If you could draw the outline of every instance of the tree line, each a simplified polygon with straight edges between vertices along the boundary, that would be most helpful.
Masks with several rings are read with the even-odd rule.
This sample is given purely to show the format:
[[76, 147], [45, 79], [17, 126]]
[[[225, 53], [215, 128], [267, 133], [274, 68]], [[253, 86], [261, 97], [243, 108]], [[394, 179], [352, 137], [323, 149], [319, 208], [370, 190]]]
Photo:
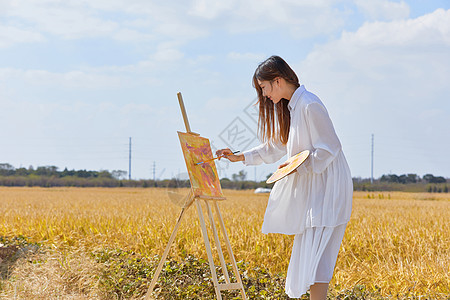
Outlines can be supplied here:
[[423, 182], [430, 183], [446, 183], [447, 181], [444, 177], [440, 176], [435, 176], [431, 174], [427, 174], [422, 177], [422, 178], [416, 174], [406, 174], [400, 175], [390, 174], [388, 175], [384, 175], [380, 178], [380, 182], [384, 182], [399, 183], [403, 184]]
[[411, 173], [402, 175], [390, 174], [382, 175], [380, 178], [375, 180], [371, 184], [370, 179], [353, 178], [354, 190], [365, 191], [393, 191], [416, 192], [444, 193], [448, 193], [448, 186], [449, 180], [441, 176], [435, 176], [432, 174], [427, 174], [421, 177], [416, 174]]
[[60, 178], [65, 177], [92, 178], [109, 178], [120, 179], [126, 176], [127, 172], [120, 170], [115, 170], [111, 172], [104, 170], [99, 171], [77, 170], [69, 170], [66, 168], [62, 171], [57, 170], [60, 168], [53, 166], [40, 166], [35, 169], [31, 166], [28, 168], [20, 167], [22, 168], [17, 168], [7, 163], [0, 163], [0, 176], [39, 176], [56, 177]]
[[[145, 179], [137, 180], [126, 180], [127, 172], [122, 170], [115, 170], [111, 171], [105, 170], [98, 171], [82, 170], [69, 170], [66, 168], [61, 171], [55, 166], [40, 166], [36, 168], [31, 166], [27, 168], [22, 167], [18, 168], [6, 163], [0, 163], [0, 186], [20, 186], [61, 187], [65, 186], [74, 187], [145, 187], [177, 188], [190, 187], [188, 178], [182, 179], [175, 178], [160, 180], [149, 180]], [[371, 184], [370, 179], [353, 178], [354, 190], [365, 191], [389, 191], [424, 192], [448, 193], [447, 179], [441, 176], [435, 176], [431, 174], [427, 174], [421, 177], [416, 174], [404, 174], [400, 175], [392, 174], [383, 175]], [[241, 170], [236, 174], [232, 174], [231, 178], [222, 178], [220, 181], [223, 189], [255, 189], [259, 187], [266, 188], [271, 188], [274, 184], [266, 184], [265, 180], [257, 182], [247, 179], [247, 172]], [[271, 175], [270, 173], [266, 179]]]

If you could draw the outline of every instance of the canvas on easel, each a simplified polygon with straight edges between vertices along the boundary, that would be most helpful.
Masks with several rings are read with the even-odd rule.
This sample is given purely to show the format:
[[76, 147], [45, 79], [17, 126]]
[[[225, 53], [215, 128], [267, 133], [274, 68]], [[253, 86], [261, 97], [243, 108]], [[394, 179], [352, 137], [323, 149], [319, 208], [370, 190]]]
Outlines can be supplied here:
[[[217, 203], [220, 200], [225, 200], [221, 187], [216, 167], [212, 157], [212, 153], [209, 140], [191, 131], [181, 94], [182, 93], [178, 93], [178, 98], [187, 133], [179, 132], [178, 133], [182, 149], [189, 175], [191, 185], [191, 189], [187, 202], [182, 209], [164, 252], [150, 284], [146, 297], [147, 300], [152, 298], [152, 293], [178, 229], [185, 212], [194, 202], [196, 206], [207, 255], [217, 300], [222, 300], [221, 291], [230, 290], [236, 290], [240, 291], [242, 299], [247, 300], [243, 285], [232, 250], [219, 207]], [[225, 283], [219, 283], [207, 230], [204, 216], [200, 201], [201, 199], [206, 207], [208, 217], [220, 263]], [[218, 220], [220, 231], [222, 234], [236, 280], [236, 282], [231, 282], [227, 267], [223, 253], [211, 206], [213, 206]]]
[[213, 159], [209, 139], [187, 133], [179, 132], [178, 134], [188, 171], [192, 189], [195, 197], [206, 197], [211, 198], [224, 199], [215, 163], [211, 161], [200, 164], [197, 163]]

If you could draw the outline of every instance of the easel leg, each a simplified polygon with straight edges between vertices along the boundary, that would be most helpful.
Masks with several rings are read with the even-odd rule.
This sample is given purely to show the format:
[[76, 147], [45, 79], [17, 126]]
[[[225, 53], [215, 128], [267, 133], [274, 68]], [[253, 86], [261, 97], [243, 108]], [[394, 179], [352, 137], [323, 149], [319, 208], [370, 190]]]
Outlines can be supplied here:
[[206, 250], [210, 267], [212, 278], [213, 281], [216, 294], [218, 300], [222, 300], [222, 297], [219, 288], [216, 271], [215, 270], [215, 266], [213, 258], [209, 240], [207, 231], [204, 218], [203, 213], [199, 199], [195, 199], [195, 201], [197, 208], [203, 236]]
[[227, 234], [223, 220], [223, 219], [218, 206], [217, 201], [214, 201], [214, 207], [219, 220], [219, 223], [222, 230], [222, 233], [225, 239], [227, 250], [231, 259], [233, 268], [236, 278], [237, 282], [241, 284], [241, 290], [240, 288], [242, 299], [246, 300], [247, 299], [240, 275], [238, 269], [233, 252], [232, 251], [231, 245]]
[[224, 278], [226, 283], [230, 283], [229, 275], [228, 272], [223, 254], [217, 230], [215, 224], [214, 218], [209, 204], [205, 199], [204, 203], [205, 202], [210, 222], [213, 230], [214, 238], [217, 250], [223, 271]]
[[[188, 206], [184, 207], [183, 207], [176, 224], [172, 233], [169, 239], [169, 241], [166, 247], [162, 257], [150, 284], [150, 286], [147, 292], [147, 294], [145, 298], [146, 300], [150, 300], [151, 294], [152, 293], [158, 279], [163, 266], [167, 256], [175, 238], [177, 232], [180, 224], [185, 212], [190, 206], [190, 204]], [[191, 203], [191, 200], [188, 202]], [[189, 196], [192, 197], [192, 195]]]

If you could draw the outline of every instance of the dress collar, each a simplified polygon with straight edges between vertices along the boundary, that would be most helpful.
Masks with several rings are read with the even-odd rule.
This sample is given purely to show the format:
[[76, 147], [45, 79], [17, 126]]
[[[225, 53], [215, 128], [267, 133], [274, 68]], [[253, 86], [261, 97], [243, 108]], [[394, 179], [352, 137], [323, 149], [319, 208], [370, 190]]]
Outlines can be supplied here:
[[301, 97], [302, 95], [306, 90], [304, 86], [305, 85], [301, 85], [300, 87], [296, 89], [296, 90], [293, 94], [289, 102], [288, 107], [291, 112], [295, 107], [298, 102], [300, 102]]

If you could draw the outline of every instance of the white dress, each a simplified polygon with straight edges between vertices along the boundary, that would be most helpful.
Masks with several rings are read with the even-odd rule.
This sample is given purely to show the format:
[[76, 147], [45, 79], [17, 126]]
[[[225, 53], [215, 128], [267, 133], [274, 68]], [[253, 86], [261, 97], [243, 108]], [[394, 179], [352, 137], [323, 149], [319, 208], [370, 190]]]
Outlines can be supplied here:
[[353, 188], [351, 174], [340, 143], [326, 109], [319, 98], [305, 89], [302, 84], [294, 93], [288, 105], [290, 112], [290, 130], [287, 144], [275, 143], [265, 143], [243, 153], [245, 158], [244, 165], [257, 165], [263, 163], [273, 163], [281, 159], [285, 154], [289, 158], [305, 149], [311, 152], [307, 160], [295, 172], [276, 182], [269, 197], [262, 228], [262, 233], [278, 233], [295, 235], [293, 247], [286, 280], [286, 292], [290, 297], [297, 298], [306, 292], [313, 283], [320, 282], [330, 282], [346, 226], [351, 214]]

